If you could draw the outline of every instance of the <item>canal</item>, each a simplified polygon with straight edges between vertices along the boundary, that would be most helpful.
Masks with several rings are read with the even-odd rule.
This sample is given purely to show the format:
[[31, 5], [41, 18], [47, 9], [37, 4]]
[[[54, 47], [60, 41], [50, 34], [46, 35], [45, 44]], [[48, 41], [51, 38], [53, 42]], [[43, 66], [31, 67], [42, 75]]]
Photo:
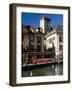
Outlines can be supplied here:
[[58, 64], [53, 64], [46, 66], [35, 68], [30, 69], [26, 70], [22, 70], [22, 77], [26, 77], [39, 76], [48, 76], [59, 75], [63, 75], [63, 63], [56, 63]]

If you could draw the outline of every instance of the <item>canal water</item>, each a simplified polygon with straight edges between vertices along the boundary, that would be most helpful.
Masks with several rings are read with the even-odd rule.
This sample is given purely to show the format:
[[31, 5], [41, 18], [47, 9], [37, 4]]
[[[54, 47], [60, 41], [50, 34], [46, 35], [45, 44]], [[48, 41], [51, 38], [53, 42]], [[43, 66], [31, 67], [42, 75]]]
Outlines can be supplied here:
[[24, 71], [23, 69], [22, 73], [22, 77], [26, 77], [39, 76], [48, 76], [59, 75], [63, 75], [63, 63], [59, 63], [57, 64], [53, 64], [46, 66], [42, 67], [34, 68], [31, 70], [26, 70]]

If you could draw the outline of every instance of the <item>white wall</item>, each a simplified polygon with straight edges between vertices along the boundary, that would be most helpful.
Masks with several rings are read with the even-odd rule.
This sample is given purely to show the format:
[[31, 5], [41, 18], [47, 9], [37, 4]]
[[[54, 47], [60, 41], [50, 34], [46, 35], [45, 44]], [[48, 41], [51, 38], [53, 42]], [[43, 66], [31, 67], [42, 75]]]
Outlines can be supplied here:
[[[72, 90], [72, 77], [71, 78], [71, 83], [67, 84], [59, 84], [55, 85], [57, 84], [52, 85], [48, 85], [36, 86], [29, 86], [25, 87], [27, 86], [23, 87], [25, 86], [21, 87], [13, 87], [9, 86], [8, 82], [9, 84], [9, 4], [12, 3], [27, 3], [42, 4], [56, 5], [59, 6], [57, 5], [62, 5], [71, 6], [71, 12], [72, 10], [72, 0], [0, 0], [0, 90], [45, 90], [43, 89], [48, 90]], [[71, 21], [72, 19], [72, 11], [71, 13]], [[71, 70], [72, 68], [72, 60], [71, 62]], [[72, 31], [69, 33], [72, 34]], [[71, 76], [72, 76], [72, 72], [71, 71]], [[71, 28], [72, 30], [72, 25]], [[72, 39], [72, 36], [71, 37]], [[71, 43], [72, 45], [72, 42]], [[71, 49], [72, 51], [72, 48]]]
[[56, 37], [57, 37], [56, 33], [51, 34], [50, 36], [46, 37], [46, 49], [54, 47], [53, 46], [53, 44], [48, 42], [50, 41], [49, 40], [53, 38], [55, 38], [55, 40], [53, 40], [54, 45], [56, 48]]
[[59, 55], [59, 34], [57, 32], [55, 37], [56, 39], [56, 44], [55, 42], [56, 45], [56, 49], [55, 47], [56, 51], [56, 55]]

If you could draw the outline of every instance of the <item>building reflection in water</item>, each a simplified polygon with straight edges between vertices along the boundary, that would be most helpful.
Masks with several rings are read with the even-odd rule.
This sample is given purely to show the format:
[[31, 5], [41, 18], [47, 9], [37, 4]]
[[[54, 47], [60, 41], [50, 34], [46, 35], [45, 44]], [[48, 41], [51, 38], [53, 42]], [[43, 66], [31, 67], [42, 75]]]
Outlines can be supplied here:
[[22, 77], [26, 77], [37, 76], [50, 76], [59, 75], [63, 75], [63, 63], [58, 63], [60, 64], [51, 65], [43, 67], [35, 68], [31, 70], [27, 70], [23, 71], [22, 76]]

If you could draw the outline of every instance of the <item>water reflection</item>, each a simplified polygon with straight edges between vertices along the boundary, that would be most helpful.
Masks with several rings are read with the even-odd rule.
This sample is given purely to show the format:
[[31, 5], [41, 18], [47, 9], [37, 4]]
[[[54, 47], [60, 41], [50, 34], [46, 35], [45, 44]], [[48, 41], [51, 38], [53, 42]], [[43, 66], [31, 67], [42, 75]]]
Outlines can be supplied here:
[[33, 68], [32, 70], [22, 71], [22, 77], [26, 77], [37, 76], [45, 76], [58, 75], [62, 75], [63, 73], [63, 63], [58, 63], [60, 64], [50, 65], [43, 67]]

